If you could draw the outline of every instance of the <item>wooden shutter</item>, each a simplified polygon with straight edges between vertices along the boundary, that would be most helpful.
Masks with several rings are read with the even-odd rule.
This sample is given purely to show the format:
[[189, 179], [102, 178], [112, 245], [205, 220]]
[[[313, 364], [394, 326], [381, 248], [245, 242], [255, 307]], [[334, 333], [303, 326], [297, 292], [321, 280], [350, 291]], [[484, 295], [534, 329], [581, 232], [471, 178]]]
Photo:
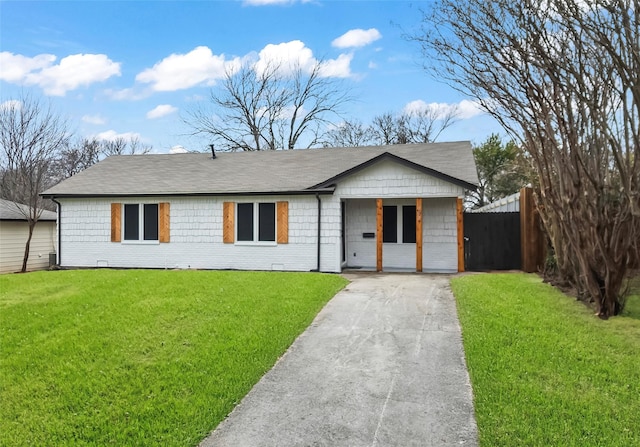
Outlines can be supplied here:
[[170, 203], [166, 202], [161, 202], [159, 205], [159, 243], [166, 243], [170, 242]]
[[223, 243], [234, 243], [234, 237], [235, 225], [234, 218], [235, 202], [223, 202]]
[[281, 202], [277, 202], [277, 243], [282, 244], [288, 244], [288, 202], [284, 201], [279, 201]]
[[121, 213], [122, 207], [121, 203], [111, 203], [111, 242], [121, 242]]

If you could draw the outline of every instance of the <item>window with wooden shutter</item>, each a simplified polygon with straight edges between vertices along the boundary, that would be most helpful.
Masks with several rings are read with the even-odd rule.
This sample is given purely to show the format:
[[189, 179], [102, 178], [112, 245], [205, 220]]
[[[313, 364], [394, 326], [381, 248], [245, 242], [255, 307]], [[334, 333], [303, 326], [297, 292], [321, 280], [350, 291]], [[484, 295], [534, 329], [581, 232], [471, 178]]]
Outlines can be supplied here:
[[161, 202], [159, 205], [159, 243], [166, 243], [170, 242], [170, 203], [166, 202]]
[[277, 202], [277, 243], [282, 244], [288, 244], [288, 202], [284, 201], [279, 201], [281, 202]]
[[170, 241], [170, 209], [168, 201], [161, 203], [126, 203], [128, 204], [114, 203], [111, 204], [111, 242], [139, 243], [156, 241], [165, 243]]
[[121, 203], [111, 203], [111, 242], [121, 242], [121, 210], [122, 208]]
[[235, 203], [233, 202], [223, 202], [223, 243], [234, 243], [234, 239], [235, 225], [234, 219]]

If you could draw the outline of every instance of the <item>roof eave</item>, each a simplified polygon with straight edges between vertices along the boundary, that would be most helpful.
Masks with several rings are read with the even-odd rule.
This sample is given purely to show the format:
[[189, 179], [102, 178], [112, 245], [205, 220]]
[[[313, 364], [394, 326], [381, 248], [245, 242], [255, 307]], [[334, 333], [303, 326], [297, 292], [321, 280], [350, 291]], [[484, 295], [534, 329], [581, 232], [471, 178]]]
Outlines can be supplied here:
[[42, 193], [41, 197], [50, 199], [65, 198], [118, 198], [141, 197], [209, 197], [232, 196], [253, 196], [284, 195], [331, 195], [335, 192], [335, 187], [327, 186], [303, 190], [281, 191], [244, 191], [222, 192], [171, 192], [149, 193], [103, 193], [99, 194], [59, 193]]

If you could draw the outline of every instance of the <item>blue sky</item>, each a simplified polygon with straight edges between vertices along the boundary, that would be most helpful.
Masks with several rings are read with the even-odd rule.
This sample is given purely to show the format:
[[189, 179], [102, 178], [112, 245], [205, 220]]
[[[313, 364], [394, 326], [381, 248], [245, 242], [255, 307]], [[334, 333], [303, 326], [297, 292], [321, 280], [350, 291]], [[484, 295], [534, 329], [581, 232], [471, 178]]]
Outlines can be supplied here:
[[55, 109], [67, 117], [78, 135], [106, 139], [134, 134], [161, 154], [180, 144], [190, 150], [206, 150], [207, 138], [186, 136], [189, 130], [180, 120], [216, 87], [228, 65], [245, 58], [285, 57], [308, 62], [322, 59], [328, 63], [328, 76], [339, 77], [357, 100], [348, 106], [345, 115], [368, 123], [374, 115], [415, 107], [436, 107], [442, 110], [458, 104], [460, 119], [439, 140], [470, 140], [478, 144], [493, 132], [503, 133], [495, 121], [475, 108], [474, 103], [449, 87], [432, 79], [423, 71], [419, 47], [403, 37], [419, 27], [421, 11], [429, 2], [361, 1], [230, 0], [226, 1], [0, 1], [0, 101], [6, 101], [27, 92], [50, 100]]

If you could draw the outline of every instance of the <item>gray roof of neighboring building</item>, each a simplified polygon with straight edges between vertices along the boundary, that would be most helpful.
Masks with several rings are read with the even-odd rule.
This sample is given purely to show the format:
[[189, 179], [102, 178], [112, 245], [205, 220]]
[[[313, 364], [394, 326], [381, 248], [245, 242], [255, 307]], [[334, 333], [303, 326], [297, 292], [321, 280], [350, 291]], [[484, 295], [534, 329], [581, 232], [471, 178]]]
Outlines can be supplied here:
[[244, 152], [218, 152], [213, 161], [210, 153], [198, 153], [122, 156], [112, 156], [51, 188], [42, 194], [47, 197], [115, 196], [152, 195], [213, 195], [328, 192], [338, 180], [382, 159], [390, 159], [467, 188], [474, 189], [479, 182], [470, 142], [458, 142], [383, 146], [346, 148], [332, 148], [280, 151]]
[[[0, 220], [18, 220], [27, 221], [25, 214], [29, 214], [29, 206], [2, 199], [0, 199]], [[54, 212], [46, 210], [42, 210], [39, 220], [44, 221], [55, 221], [58, 215]]]

